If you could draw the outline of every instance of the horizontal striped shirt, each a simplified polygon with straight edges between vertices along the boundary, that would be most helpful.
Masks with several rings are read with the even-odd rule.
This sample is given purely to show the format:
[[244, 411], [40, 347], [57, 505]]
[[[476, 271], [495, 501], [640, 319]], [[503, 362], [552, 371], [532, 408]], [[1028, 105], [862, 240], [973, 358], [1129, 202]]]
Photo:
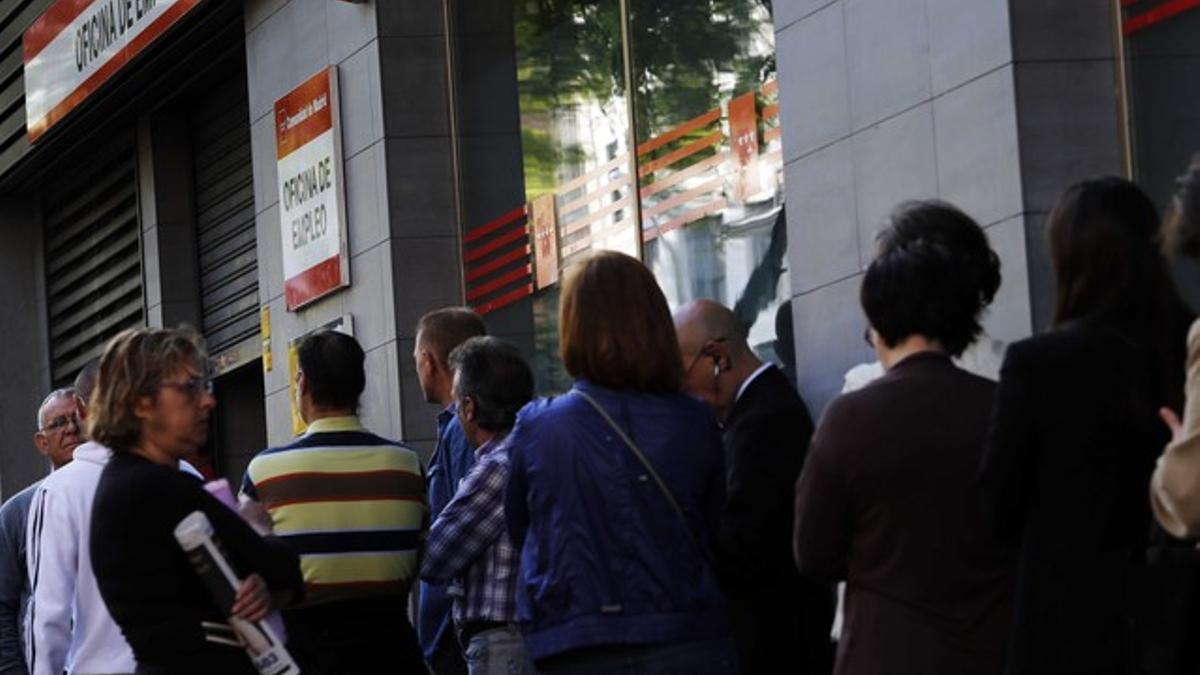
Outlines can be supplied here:
[[424, 475], [416, 452], [366, 431], [355, 416], [318, 419], [309, 426], [308, 432], [289, 445], [262, 451], [251, 461], [241, 487], [242, 494], [263, 504], [273, 520], [275, 534], [291, 544], [299, 555], [306, 588], [305, 605], [369, 596], [404, 595], [417, 575], [418, 552], [428, 521]]

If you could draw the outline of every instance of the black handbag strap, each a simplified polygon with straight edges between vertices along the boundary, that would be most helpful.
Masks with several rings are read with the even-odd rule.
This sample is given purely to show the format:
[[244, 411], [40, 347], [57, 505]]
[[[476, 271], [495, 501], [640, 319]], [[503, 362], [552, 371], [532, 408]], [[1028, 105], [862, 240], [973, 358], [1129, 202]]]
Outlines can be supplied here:
[[678, 518], [691, 540], [703, 557], [708, 558], [704, 554], [705, 550], [698, 541], [681, 507], [671, 491], [654, 467], [648, 458], [628, 435], [593, 397], [578, 389], [573, 390], [593, 407], [621, 439], [639, 461], [658, 487], [660, 491]]

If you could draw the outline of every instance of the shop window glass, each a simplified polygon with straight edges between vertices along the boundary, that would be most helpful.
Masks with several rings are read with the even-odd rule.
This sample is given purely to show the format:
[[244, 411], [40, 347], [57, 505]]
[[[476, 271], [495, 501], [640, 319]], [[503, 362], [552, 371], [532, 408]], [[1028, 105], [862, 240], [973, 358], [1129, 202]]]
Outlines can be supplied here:
[[[458, 32], [456, 78], [464, 92], [458, 103], [463, 167], [462, 198], [467, 211], [488, 198], [480, 184], [506, 183], [517, 173], [531, 250], [533, 352], [540, 390], [561, 392], [571, 384], [558, 363], [557, 315], [560, 272], [593, 249], [614, 249], [641, 257], [655, 273], [672, 307], [706, 296], [735, 308], [750, 333], [752, 345], [766, 358], [777, 359], [776, 325], [789, 336], [788, 285], [777, 86], [770, 5], [759, 0], [708, 0], [697, 3], [658, 3], [647, 0], [480, 0], [471, 4], [449, 0]], [[505, 119], [508, 91], [516, 102], [512, 123], [519, 162], [494, 151], [484, 159], [484, 146], [475, 139], [480, 115], [491, 106]], [[499, 201], [488, 205], [492, 213], [466, 213], [466, 230], [519, 206]], [[511, 25], [511, 42], [477, 27]], [[473, 177], [474, 167], [489, 165], [489, 179]]]
[[[1200, 74], [1200, 4], [1173, 2], [1169, 0], [1141, 0], [1134, 3], [1124, 3], [1122, 29], [1125, 51], [1126, 81], [1126, 108], [1128, 115], [1129, 149], [1134, 178], [1164, 211], [1169, 207], [1175, 179], [1187, 166], [1193, 154], [1200, 152], [1200, 90], [1191, 85]], [[1193, 307], [1200, 307], [1200, 265], [1188, 258], [1175, 263], [1176, 282]]]

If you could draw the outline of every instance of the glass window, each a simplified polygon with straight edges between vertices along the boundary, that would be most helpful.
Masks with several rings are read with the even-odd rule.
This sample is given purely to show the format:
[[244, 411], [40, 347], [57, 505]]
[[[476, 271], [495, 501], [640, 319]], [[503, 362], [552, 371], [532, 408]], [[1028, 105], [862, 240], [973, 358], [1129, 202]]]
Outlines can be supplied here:
[[[1200, 74], [1200, 4], [1143, 0], [1126, 6], [1122, 9], [1126, 75], [1125, 100], [1128, 117], [1129, 149], [1134, 178], [1164, 211], [1168, 208], [1176, 177], [1185, 170], [1193, 154], [1200, 151], [1200, 90], [1190, 85]], [[1190, 258], [1175, 261], [1175, 277], [1181, 291], [1193, 307], [1200, 307], [1200, 264]]]
[[[765, 358], [778, 359], [777, 329], [790, 347], [789, 294], [773, 28], [769, 3], [758, 0], [709, 0], [697, 3], [662, 3], [649, 0], [485, 0], [469, 3], [448, 0], [454, 14], [459, 127], [464, 212], [489, 179], [474, 169], [488, 165], [506, 185], [519, 172], [524, 210], [528, 231], [535, 291], [530, 299], [534, 357], [540, 389], [561, 392], [571, 384], [558, 362], [558, 280], [562, 270], [594, 249], [616, 249], [642, 258], [656, 275], [672, 307], [706, 296], [735, 308], [749, 330], [752, 344]], [[508, 98], [517, 102], [507, 133], [519, 137], [519, 162], [506, 153], [502, 162], [476, 157], [485, 146], [474, 141], [474, 120], [499, 104], [501, 118], [509, 119]], [[496, 34], [482, 44], [477, 27], [506, 13], [511, 40]], [[515, 204], [495, 203], [491, 213], [463, 213], [467, 230], [509, 211]]]

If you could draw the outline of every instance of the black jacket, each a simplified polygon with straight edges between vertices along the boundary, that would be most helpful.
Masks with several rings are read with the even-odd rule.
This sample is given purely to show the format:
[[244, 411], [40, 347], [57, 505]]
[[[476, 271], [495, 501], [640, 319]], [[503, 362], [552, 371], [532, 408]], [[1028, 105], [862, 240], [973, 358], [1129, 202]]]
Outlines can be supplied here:
[[732, 409], [725, 423], [724, 442], [728, 480], [726, 503], [722, 513], [718, 553], [718, 570], [732, 619], [744, 675], [777, 671], [779, 663], [793, 663], [798, 673], [829, 673], [833, 661], [829, 636], [833, 610], [831, 586], [801, 579], [790, 551], [794, 512], [794, 486], [802, 467], [814, 426], [803, 401], [778, 369], [771, 366], [751, 381]]
[[[1150, 474], [1169, 434], [1157, 415], [1157, 408], [1168, 403], [1174, 385], [1163, 376], [1162, 355], [1175, 350], [1143, 347], [1120, 330], [1091, 323], [1078, 323], [1010, 345], [1002, 370], [988, 448], [980, 473], [985, 503], [997, 533], [1020, 544], [1015, 622], [1006, 671], [1011, 674], [1083, 672], [1134, 672], [1130, 665], [1138, 659], [1134, 602], [1146, 593], [1149, 571], [1144, 562], [1151, 522], [1148, 489]], [[1180, 331], [1177, 371], [1182, 374], [1184, 335]]]
[[197, 509], [206, 515], [238, 576], [259, 573], [272, 591], [302, 593], [303, 583], [297, 555], [286, 543], [275, 537], [260, 537], [233, 511], [206, 492], [200, 481], [181, 472], [127, 453], [115, 453], [102, 473], [93, 505], [90, 552], [101, 596], [133, 650], [140, 673], [169, 673], [173, 675], [252, 674], [256, 672], [244, 650], [206, 641], [201, 622], [226, 622], [226, 616], [213, 600], [174, 536], [174, 527], [186, 516]]

